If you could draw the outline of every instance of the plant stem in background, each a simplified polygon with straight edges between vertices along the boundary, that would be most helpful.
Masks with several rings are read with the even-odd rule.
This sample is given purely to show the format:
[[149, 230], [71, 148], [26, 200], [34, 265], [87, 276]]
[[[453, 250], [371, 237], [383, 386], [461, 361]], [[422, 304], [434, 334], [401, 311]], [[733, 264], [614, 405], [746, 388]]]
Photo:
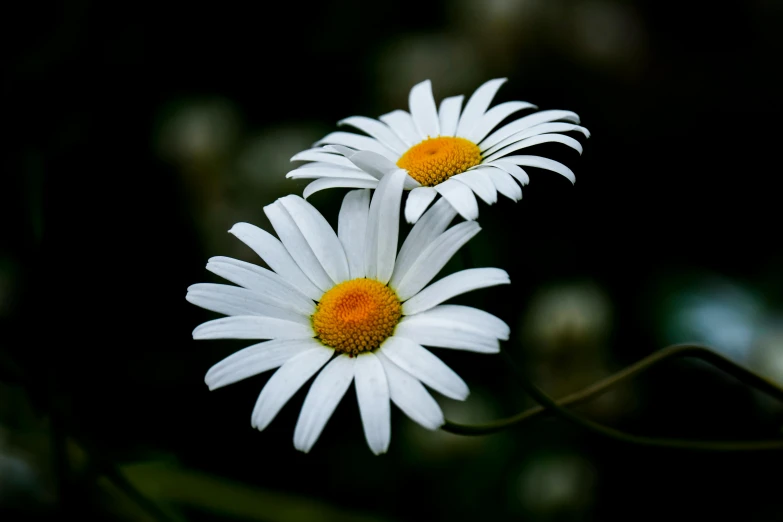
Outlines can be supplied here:
[[513, 416], [489, 423], [478, 425], [464, 425], [448, 421], [441, 429], [448, 432], [463, 435], [484, 435], [497, 432], [547, 414], [556, 415], [594, 433], [627, 443], [662, 448], [714, 451], [748, 451], [783, 450], [783, 440], [747, 441], [698, 441], [644, 437], [629, 434], [600, 424], [573, 413], [566, 408], [586, 401], [603, 393], [616, 384], [633, 377], [665, 360], [684, 357], [698, 358], [733, 376], [741, 382], [757, 389], [783, 402], [783, 388], [721, 356], [708, 348], [693, 344], [681, 344], [667, 347], [586, 388], [555, 401], [529, 380], [505, 351], [503, 352], [509, 364], [518, 375], [525, 390], [540, 404]]

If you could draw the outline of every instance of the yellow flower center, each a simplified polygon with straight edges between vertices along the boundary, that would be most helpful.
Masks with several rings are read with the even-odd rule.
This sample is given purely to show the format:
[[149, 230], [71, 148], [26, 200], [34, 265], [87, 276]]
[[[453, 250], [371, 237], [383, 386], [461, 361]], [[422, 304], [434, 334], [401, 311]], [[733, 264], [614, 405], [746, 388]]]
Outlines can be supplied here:
[[414, 146], [404, 153], [398, 161], [397, 166], [407, 171], [409, 175], [423, 185], [428, 186], [434, 186], [445, 181], [455, 174], [463, 173], [471, 167], [480, 164], [482, 159], [479, 147], [471, 141], [457, 137], [436, 137], [429, 138]]
[[362, 278], [346, 281], [335, 286], [323, 295], [312, 317], [313, 326], [319, 340], [339, 352], [353, 355], [378, 348], [385, 339], [391, 336], [401, 316], [401, 303], [395, 292], [385, 285], [375, 280]]

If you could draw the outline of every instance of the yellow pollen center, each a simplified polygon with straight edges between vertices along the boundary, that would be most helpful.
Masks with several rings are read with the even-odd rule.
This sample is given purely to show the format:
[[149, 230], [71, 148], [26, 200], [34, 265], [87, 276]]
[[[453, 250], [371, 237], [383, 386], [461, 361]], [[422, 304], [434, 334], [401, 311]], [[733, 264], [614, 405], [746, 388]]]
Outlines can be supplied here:
[[457, 137], [436, 137], [427, 139], [407, 150], [397, 162], [397, 166], [407, 171], [409, 175], [423, 185], [428, 186], [434, 186], [445, 181], [455, 174], [463, 173], [471, 167], [480, 164], [482, 159], [479, 147], [471, 141]]
[[385, 339], [391, 336], [401, 316], [401, 303], [394, 291], [376, 280], [361, 278], [343, 282], [328, 290], [322, 297], [312, 317], [313, 326], [319, 340], [339, 352], [353, 355], [378, 348]]

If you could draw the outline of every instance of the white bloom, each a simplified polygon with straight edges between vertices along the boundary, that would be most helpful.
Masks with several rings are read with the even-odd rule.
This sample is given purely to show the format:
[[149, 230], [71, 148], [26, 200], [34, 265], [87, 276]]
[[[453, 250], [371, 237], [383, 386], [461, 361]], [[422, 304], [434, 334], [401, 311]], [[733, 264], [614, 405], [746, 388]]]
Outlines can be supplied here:
[[338, 123], [358, 128], [369, 136], [343, 132], [333, 132], [314, 144], [324, 146], [303, 151], [292, 157], [292, 161], [310, 161], [286, 175], [291, 179], [316, 179], [305, 188], [304, 197], [323, 189], [335, 187], [375, 188], [384, 174], [401, 169], [406, 170], [405, 188], [412, 191], [406, 202], [405, 215], [408, 222], [415, 223], [439, 193], [468, 221], [478, 218], [478, 206], [474, 193], [489, 205], [496, 202], [498, 192], [515, 201], [521, 200], [522, 192], [517, 182], [525, 185], [530, 181], [522, 166], [542, 168], [562, 175], [574, 183], [574, 173], [562, 163], [539, 156], [510, 154], [527, 147], [548, 142], [562, 143], [582, 153], [582, 146], [577, 140], [561, 133], [576, 131], [589, 136], [588, 130], [578, 125], [579, 117], [574, 112], [562, 110], [539, 111], [515, 120], [492, 132], [506, 118], [519, 111], [537, 107], [529, 103], [518, 101], [505, 102], [488, 109], [495, 94], [506, 79], [493, 79], [479, 87], [461, 111], [463, 95], [447, 98], [436, 108], [429, 79], [411, 88], [409, 99], [410, 112], [399, 110], [380, 116], [379, 120], [358, 116], [346, 118]]
[[479, 288], [509, 283], [507, 272], [492, 267], [462, 270], [427, 286], [459, 248], [481, 229], [476, 222], [463, 222], [446, 229], [457, 213], [444, 201], [439, 201], [421, 218], [397, 253], [399, 214], [405, 173], [399, 170], [382, 178], [370, 202], [370, 190], [357, 190], [347, 193], [340, 211], [337, 235], [316, 209], [297, 195], [285, 196], [264, 209], [280, 239], [246, 222], [237, 224], [229, 231], [250, 247], [270, 266], [271, 270], [230, 258], [211, 257], [206, 269], [240, 286], [201, 283], [188, 288], [187, 300], [199, 306], [231, 316], [202, 323], [193, 332], [194, 339], [272, 339], [238, 351], [212, 367], [204, 378], [211, 390], [280, 366], [261, 392], [252, 415], [251, 425], [262, 431], [298, 389], [318, 372], [305, 400], [294, 432], [294, 446], [308, 452], [353, 380], [368, 445], [375, 454], [386, 452], [390, 439], [390, 400], [412, 419], [426, 428], [436, 429], [444, 423], [443, 413], [421, 383], [452, 399], [464, 400], [470, 391], [462, 379], [422, 345], [487, 353], [499, 352], [499, 341], [508, 339], [509, 327], [497, 317], [475, 308], [442, 303], [455, 296]]

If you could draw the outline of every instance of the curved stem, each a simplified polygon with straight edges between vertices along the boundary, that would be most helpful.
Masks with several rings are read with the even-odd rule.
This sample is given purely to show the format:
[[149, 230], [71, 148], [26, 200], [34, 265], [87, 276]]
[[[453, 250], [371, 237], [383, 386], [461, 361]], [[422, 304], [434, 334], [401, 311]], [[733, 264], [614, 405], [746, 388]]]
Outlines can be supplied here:
[[730, 441], [697, 441], [646, 437], [633, 435], [591, 421], [573, 413], [565, 408], [588, 400], [603, 393], [613, 386], [640, 373], [665, 360], [680, 357], [697, 357], [732, 375], [740, 381], [770, 395], [778, 400], [783, 401], [783, 388], [744, 368], [705, 347], [692, 344], [681, 344], [667, 347], [588, 387], [555, 401], [530, 381], [505, 351], [504, 354], [512, 368], [518, 374], [525, 389], [540, 405], [510, 417], [482, 425], [463, 425], [447, 421], [441, 429], [448, 432], [464, 435], [483, 435], [493, 433], [548, 413], [557, 415], [592, 432], [625, 442], [655, 447], [717, 451], [750, 451], [783, 449], [783, 440], [751, 441], [734, 442]]

